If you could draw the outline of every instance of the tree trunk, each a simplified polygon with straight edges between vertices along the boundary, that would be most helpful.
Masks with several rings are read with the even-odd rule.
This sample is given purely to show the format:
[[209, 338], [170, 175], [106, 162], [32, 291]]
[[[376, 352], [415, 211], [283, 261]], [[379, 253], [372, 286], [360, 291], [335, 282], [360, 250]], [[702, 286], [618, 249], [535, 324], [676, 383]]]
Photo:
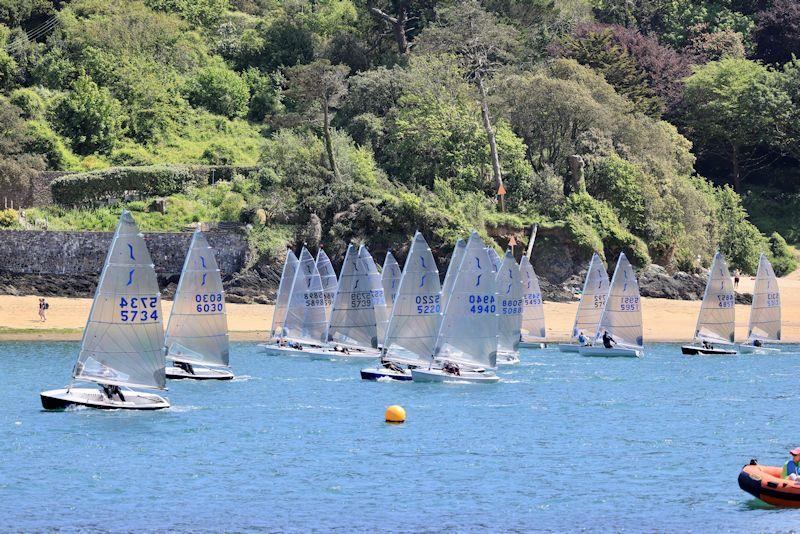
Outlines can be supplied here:
[[586, 186], [584, 174], [584, 169], [585, 163], [580, 155], [572, 155], [568, 157], [568, 162], [571, 172], [571, 182], [568, 188], [568, 193], [586, 193]]
[[495, 187], [498, 191], [503, 184], [501, 169], [498, 155], [494, 130], [492, 126], [489, 111], [486, 93], [482, 77], [478, 77], [478, 84], [481, 101], [481, 107], [484, 127], [488, 140], [492, 162], [493, 175], [495, 183]]
[[406, 33], [407, 11], [407, 6], [405, 2], [401, 2], [397, 8], [397, 17], [393, 17], [375, 7], [370, 7], [370, 12], [378, 19], [388, 23], [392, 28], [399, 52], [402, 54], [408, 54], [410, 47]]
[[739, 153], [738, 146], [733, 145], [731, 151], [732, 169], [733, 187], [738, 194], [741, 190], [741, 172], [739, 158]]
[[323, 131], [326, 150], [330, 166], [336, 180], [340, 179], [338, 168], [336, 164], [333, 149], [330, 128], [329, 110], [326, 102], [323, 103], [324, 127]]

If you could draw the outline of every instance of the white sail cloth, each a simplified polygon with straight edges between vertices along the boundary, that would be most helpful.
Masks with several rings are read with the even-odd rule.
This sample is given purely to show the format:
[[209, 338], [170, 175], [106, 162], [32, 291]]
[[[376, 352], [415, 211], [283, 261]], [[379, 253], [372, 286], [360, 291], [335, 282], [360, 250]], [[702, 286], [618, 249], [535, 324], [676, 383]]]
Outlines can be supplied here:
[[489, 255], [493, 272], [497, 273], [500, 267], [502, 260], [497, 252], [493, 246], [487, 246], [486, 249]]
[[292, 250], [287, 250], [287, 253], [282, 271], [279, 287], [273, 312], [273, 321], [271, 331], [271, 339], [283, 338], [283, 326], [286, 316], [291, 290], [291, 288], [299, 261]]
[[498, 306], [498, 352], [509, 353], [518, 353], [521, 336], [523, 301], [523, 286], [519, 267], [510, 251], [507, 251], [504, 257], [496, 275], [496, 282]]
[[442, 296], [441, 305], [443, 312], [445, 308], [455, 280], [455, 276], [463, 258], [466, 247], [466, 242], [462, 239], [458, 239], [453, 250], [443, 284], [442, 285]]
[[603, 334], [606, 330], [620, 347], [643, 348], [643, 331], [641, 307], [641, 301], [638, 283], [632, 267], [625, 254], [621, 253], [616, 266], [595, 337], [597, 343], [601, 344]]
[[571, 337], [574, 343], [582, 331], [587, 337], [596, 331], [604, 308], [609, 288], [609, 280], [604, 266], [598, 254], [594, 253], [587, 272]]
[[399, 265], [391, 251], [387, 251], [386, 257], [381, 271], [382, 283], [387, 310], [391, 313], [394, 302], [399, 286], [401, 274], [401, 270]]
[[173, 360], [196, 364], [215, 366], [229, 366], [229, 341], [222, 280], [213, 249], [209, 245], [204, 235], [199, 229], [193, 235], [176, 292], [167, 328], [165, 343], [167, 354]]
[[81, 344], [81, 349], [72, 375], [75, 379], [103, 384], [158, 389], [165, 389], [164, 338], [160, 297], [155, 270], [143, 236], [139, 231], [131, 214], [123, 210], [111, 244], [99, 281]]
[[523, 291], [523, 308], [521, 330], [521, 341], [526, 342], [540, 342], [546, 340], [546, 332], [543, 299], [538, 278], [527, 256], [523, 255], [519, 264], [522, 281]]
[[748, 341], [752, 342], [755, 340], [771, 342], [781, 341], [781, 298], [776, 276], [772, 266], [763, 253], [760, 256], [753, 297], [748, 328]]
[[353, 245], [349, 245], [338, 284], [336, 297], [333, 305], [327, 337], [329, 342], [367, 348], [378, 348], [378, 343], [384, 339], [388, 319], [381, 277], [369, 252], [363, 245], [356, 249]]
[[715, 343], [730, 344], [734, 343], [735, 315], [735, 296], [732, 281], [727, 264], [723, 255], [717, 251], [710, 271], [695, 332], [695, 339], [701, 341], [705, 340]]
[[435, 355], [437, 359], [455, 362], [473, 366], [496, 367], [497, 353], [497, 295], [495, 279], [489, 254], [477, 233], [473, 231], [468, 240], [463, 258], [457, 271], [452, 291], [448, 300], [437, 339]]
[[439, 280], [439, 273], [430, 248], [421, 233], [417, 232], [414, 237], [399, 283], [398, 289], [388, 327], [386, 340], [384, 346], [386, 358], [399, 363], [414, 364], [426, 363], [430, 361], [435, 349], [436, 340], [442, 316], [441, 299], [441, 288]]
[[317, 252], [316, 266], [320, 276], [324, 295], [326, 314], [326, 320], [330, 321], [331, 308], [335, 297], [338, 281], [335, 271], [329, 258], [321, 247]]
[[321, 278], [316, 265], [316, 261], [307, 249], [303, 246], [292, 285], [283, 329], [286, 338], [299, 342], [309, 344], [319, 344], [324, 342], [325, 332], [327, 324], [324, 293]]

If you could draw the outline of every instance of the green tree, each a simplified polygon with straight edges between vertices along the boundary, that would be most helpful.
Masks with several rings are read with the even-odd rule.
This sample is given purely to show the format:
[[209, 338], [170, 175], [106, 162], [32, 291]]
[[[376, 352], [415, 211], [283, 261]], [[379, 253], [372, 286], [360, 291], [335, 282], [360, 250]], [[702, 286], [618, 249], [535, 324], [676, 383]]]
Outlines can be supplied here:
[[186, 98], [193, 106], [205, 108], [213, 113], [224, 115], [229, 118], [243, 117], [247, 112], [250, 95], [247, 83], [235, 72], [223, 67], [216, 67], [212, 66], [199, 70], [187, 83], [185, 89]]
[[17, 74], [18, 68], [17, 64], [13, 58], [7, 52], [6, 48], [9, 32], [7, 28], [0, 24], [0, 89], [8, 90], [14, 85]]
[[774, 109], [778, 123], [779, 141], [784, 152], [792, 156], [795, 160], [800, 161], [800, 59], [795, 58], [784, 66], [779, 79], [779, 86], [788, 102], [783, 108]]
[[23, 197], [34, 173], [45, 168], [44, 162], [42, 157], [37, 154], [33, 154], [27, 149], [31, 140], [19, 109], [0, 98], [0, 191], [11, 195], [11, 199]]
[[770, 155], [758, 149], [776, 142], [776, 123], [775, 110], [785, 109], [788, 104], [784, 93], [779, 90], [776, 73], [757, 63], [748, 60], [728, 58], [699, 67], [686, 81], [684, 121], [687, 131], [701, 151], [725, 157], [730, 165], [730, 181], [736, 191], [741, 191], [743, 179], [753, 170], [763, 167], [769, 160]]
[[72, 140], [72, 147], [75, 152], [84, 155], [96, 152], [109, 152], [123, 133], [124, 114], [119, 101], [114, 98], [106, 88], [100, 88], [92, 79], [85, 75], [81, 75], [74, 82], [71, 89], [54, 109], [54, 118], [60, 132]]
[[754, 225], [747, 220], [747, 213], [743, 207], [740, 198], [728, 185], [718, 189], [716, 194], [717, 206], [716, 215], [719, 225], [718, 240], [718, 248], [724, 254], [733, 267], [738, 268], [747, 273], [755, 274], [758, 264], [759, 254], [766, 247], [765, 239]]
[[341, 99], [347, 93], [347, 76], [349, 72], [349, 67], [342, 65], [333, 65], [327, 60], [317, 60], [309, 64], [295, 66], [287, 71], [287, 78], [289, 86], [288, 95], [298, 100], [309, 110], [322, 112], [322, 122], [323, 136], [330, 169], [338, 181], [340, 177], [334, 153], [331, 132], [331, 117], [332, 108], [338, 105]]
[[784, 276], [795, 271], [798, 267], [798, 263], [786, 241], [779, 233], [773, 232], [769, 238], [769, 250], [770, 260], [773, 266], [775, 273], [779, 276]]

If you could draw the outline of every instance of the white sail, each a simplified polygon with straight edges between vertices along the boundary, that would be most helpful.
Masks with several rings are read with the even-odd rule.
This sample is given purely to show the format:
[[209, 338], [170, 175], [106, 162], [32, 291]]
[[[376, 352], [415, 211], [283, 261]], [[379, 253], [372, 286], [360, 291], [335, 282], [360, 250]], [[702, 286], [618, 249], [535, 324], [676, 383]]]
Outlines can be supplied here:
[[489, 255], [493, 272], [497, 273], [497, 272], [500, 267], [502, 260], [496, 250], [493, 246], [488, 246], [486, 248]]
[[715, 343], [730, 344], [734, 343], [735, 313], [735, 296], [731, 278], [728, 267], [723, 255], [717, 251], [710, 271], [695, 332], [695, 339], [700, 341], [704, 340]]
[[298, 342], [310, 344], [320, 344], [324, 341], [327, 325], [324, 295], [321, 278], [317, 269], [315, 260], [308, 250], [303, 246], [292, 285], [284, 326], [285, 337]]
[[592, 258], [586, 276], [572, 332], [571, 339], [575, 342], [582, 331], [587, 338], [596, 332], [609, 290], [609, 280], [605, 268], [599, 255], [595, 253]]
[[496, 276], [496, 282], [498, 305], [498, 351], [505, 353], [518, 353], [521, 334], [523, 299], [523, 286], [519, 267], [510, 251], [507, 250]]
[[271, 338], [275, 339], [283, 337], [283, 326], [286, 316], [291, 289], [298, 263], [299, 263], [297, 258], [292, 250], [287, 250], [287, 254], [285, 259], [276, 300], [273, 311], [273, 321], [271, 331]]
[[176, 361], [213, 366], [229, 366], [229, 341], [222, 280], [213, 249], [209, 245], [203, 233], [199, 229], [194, 232], [185, 261], [175, 296], [166, 332], [165, 345], [167, 349], [167, 356]]
[[123, 211], [111, 243], [98, 284], [83, 337], [80, 352], [72, 374], [75, 379], [103, 384], [158, 389], [165, 389], [165, 372], [164, 339], [160, 297], [155, 270], [143, 236], [139, 231], [131, 214]]
[[748, 330], [748, 341], [760, 340], [761, 341], [776, 342], [781, 340], [781, 298], [776, 276], [772, 266], [763, 253], [760, 256], [751, 309]]
[[492, 271], [490, 258], [480, 237], [473, 231], [468, 240], [463, 258], [456, 274], [452, 292], [448, 300], [437, 339], [435, 357], [439, 359], [492, 368], [496, 367], [497, 353], [497, 312], [495, 275]]
[[330, 321], [331, 308], [335, 297], [338, 282], [336, 274], [331, 262], [324, 250], [320, 248], [317, 255], [316, 264], [317, 269], [320, 275], [324, 296], [326, 312], [326, 320]]
[[523, 291], [523, 309], [521, 331], [521, 341], [526, 342], [540, 342], [546, 340], [546, 332], [543, 301], [543, 298], [538, 278], [527, 256], [523, 255], [520, 262], [520, 270], [522, 279]]
[[441, 306], [443, 311], [446, 307], [447, 301], [455, 280], [455, 276], [463, 258], [466, 247], [466, 242], [462, 239], [458, 239], [453, 250], [442, 287], [442, 297]]
[[441, 301], [441, 289], [438, 270], [431, 251], [421, 233], [417, 232], [414, 237], [401, 277], [395, 302], [388, 326], [386, 340], [384, 344], [386, 358], [401, 363], [417, 364], [430, 361], [435, 349], [436, 340], [442, 316]]
[[338, 285], [336, 297], [334, 301], [327, 338], [331, 342], [361, 347], [376, 348], [385, 335], [386, 324], [388, 320], [380, 275], [368, 251], [363, 245], [357, 249], [349, 244]]
[[638, 283], [632, 267], [624, 253], [621, 253], [614, 272], [597, 331], [595, 336], [596, 344], [601, 344], [602, 335], [606, 331], [611, 335], [620, 347], [643, 348], [643, 332], [641, 306], [641, 301]]
[[395, 297], [397, 293], [399, 286], [401, 274], [401, 270], [398, 263], [391, 252], [388, 250], [386, 256], [381, 273], [382, 283], [387, 310], [391, 313]]

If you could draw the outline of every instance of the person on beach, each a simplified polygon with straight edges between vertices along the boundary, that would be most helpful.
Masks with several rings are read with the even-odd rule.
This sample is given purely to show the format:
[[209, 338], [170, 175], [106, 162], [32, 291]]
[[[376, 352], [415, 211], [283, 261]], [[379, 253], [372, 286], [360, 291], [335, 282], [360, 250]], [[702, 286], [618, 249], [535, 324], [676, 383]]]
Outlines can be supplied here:
[[49, 309], [49, 305], [44, 298], [39, 298], [39, 310], [38, 312], [40, 319], [41, 322], [46, 322], [46, 310]]
[[800, 469], [800, 446], [789, 451], [791, 458], [784, 464], [782, 472], [782, 478], [787, 478], [794, 481], [800, 479], [800, 473], [798, 472]]
[[611, 349], [615, 344], [616, 346], [616, 342], [610, 334], [605, 330], [602, 337], [603, 346], [607, 349]]
[[740, 279], [740, 272], [738, 269], [734, 271], [734, 289], [738, 289], [738, 287]]

